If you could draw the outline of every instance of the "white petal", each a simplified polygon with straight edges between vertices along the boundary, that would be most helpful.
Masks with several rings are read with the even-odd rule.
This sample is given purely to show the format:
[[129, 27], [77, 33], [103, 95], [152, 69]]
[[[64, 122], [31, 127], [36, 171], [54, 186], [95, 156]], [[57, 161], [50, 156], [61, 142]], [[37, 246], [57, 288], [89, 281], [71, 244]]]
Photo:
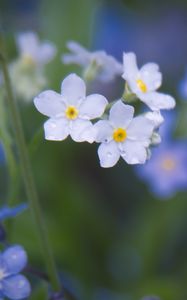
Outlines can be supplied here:
[[61, 87], [61, 93], [64, 99], [66, 99], [67, 104], [71, 105], [75, 105], [79, 103], [84, 97], [85, 99], [86, 91], [86, 86], [84, 82], [80, 77], [75, 74], [69, 74], [63, 81]]
[[98, 142], [103, 142], [110, 141], [112, 138], [113, 129], [109, 121], [105, 120], [102, 120], [98, 121], [98, 122], [94, 124], [95, 132], [96, 130], [95, 137], [95, 141]]
[[140, 78], [146, 85], [149, 91], [153, 91], [157, 89], [161, 86], [162, 80], [162, 75], [159, 71], [159, 67], [157, 64], [153, 63], [146, 63], [140, 70]]
[[140, 71], [144, 72], [155, 73], [153, 72], [158, 72], [159, 70], [159, 65], [155, 63], [148, 63], [144, 64], [141, 68]]
[[105, 168], [112, 167], [117, 163], [120, 157], [120, 154], [116, 144], [114, 143], [116, 142], [110, 142], [108, 143], [103, 143], [99, 146], [98, 151], [99, 158], [100, 160], [100, 165]]
[[30, 54], [32, 56], [37, 56], [37, 51], [39, 43], [39, 40], [37, 34], [33, 32], [26, 32], [24, 33], [20, 33], [16, 38], [16, 40], [19, 51], [22, 55], [26, 55]]
[[67, 43], [67, 47], [71, 52], [72, 53], [64, 54], [63, 54], [61, 58], [62, 58], [62, 62], [66, 64], [74, 63], [83, 66], [87, 66], [91, 61], [92, 54], [86, 49], [76, 42], [72, 41], [70, 41]]
[[134, 53], [130, 52], [128, 53], [123, 53], [123, 64], [124, 72], [122, 76], [125, 80], [127, 80], [131, 78], [135, 78], [137, 77], [138, 69], [137, 65], [136, 56]]
[[56, 118], [52, 118], [50, 119], [44, 123], [45, 137], [46, 140], [60, 141], [65, 140], [69, 133], [69, 129], [68, 122], [65, 118], [54, 119]]
[[49, 90], [41, 93], [34, 99], [34, 103], [39, 112], [47, 116], [52, 117], [56, 116], [60, 114], [64, 111], [65, 107], [65, 104], [63, 103], [62, 96], [59, 94], [51, 90]]
[[160, 112], [161, 111], [154, 111], [152, 112], [148, 112], [143, 115], [148, 119], [153, 122], [154, 126], [155, 129], [159, 127], [164, 121], [164, 119]]
[[142, 116], [137, 116], [139, 117], [135, 117], [130, 124], [127, 129], [127, 138], [136, 141], [143, 141], [148, 143], [149, 145], [149, 140], [152, 135], [154, 129], [154, 125], [152, 121], [148, 120], [146, 117]]
[[78, 43], [74, 41], [68, 41], [67, 44], [67, 48], [71, 51], [77, 54], [81, 54], [84, 55], [89, 53], [86, 48], [85, 48]]
[[92, 60], [96, 61], [97, 63], [100, 67], [98, 74], [98, 79], [105, 82], [113, 80], [115, 76], [123, 73], [123, 65], [118, 62], [113, 56], [109, 55], [104, 51], [95, 51], [97, 52], [93, 52], [93, 55]]
[[89, 63], [90, 62], [86, 59], [85, 58], [84, 56], [72, 54], [63, 54], [61, 57], [62, 62], [65, 64], [75, 64], [83, 66], [87, 66]]
[[46, 42], [42, 43], [39, 49], [38, 58], [39, 63], [44, 64], [45, 64], [52, 60], [56, 54], [56, 48], [54, 44], [50, 42]]
[[121, 100], [119, 100], [113, 105], [110, 111], [109, 117], [109, 121], [115, 126], [113, 127], [120, 127], [125, 128], [128, 126], [132, 119], [134, 114], [134, 109], [133, 107], [129, 105], [123, 104]]
[[81, 105], [79, 111], [80, 109], [80, 117], [84, 119], [93, 119], [102, 116], [108, 103], [107, 99], [103, 96], [98, 94], [94, 94], [87, 97], [86, 98]]
[[142, 94], [140, 99], [146, 104], [154, 111], [157, 111], [161, 109], [171, 109], [175, 107], [175, 100], [172, 96], [161, 93], [155, 92], [152, 92], [148, 93]]
[[93, 142], [95, 137], [93, 133], [92, 128], [93, 126], [91, 122], [87, 120], [78, 119], [74, 121], [72, 121], [70, 132], [71, 137], [74, 141], [78, 142], [82, 142], [86, 141], [90, 143], [92, 143]]
[[123, 152], [122, 150], [121, 155], [125, 161], [129, 164], [141, 164], [145, 163], [145, 162], [147, 158], [147, 153], [145, 147], [140, 143], [133, 141], [126, 140], [123, 144], [122, 146], [123, 148]]

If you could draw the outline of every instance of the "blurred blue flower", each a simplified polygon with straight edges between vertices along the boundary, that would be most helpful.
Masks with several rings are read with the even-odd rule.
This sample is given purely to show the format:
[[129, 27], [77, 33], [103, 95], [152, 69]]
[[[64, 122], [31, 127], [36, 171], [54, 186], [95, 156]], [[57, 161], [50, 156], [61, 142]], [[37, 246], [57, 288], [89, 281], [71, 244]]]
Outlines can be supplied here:
[[14, 207], [12, 207], [12, 208], [6, 205], [0, 208], [0, 222], [5, 220], [6, 219], [14, 217], [21, 213], [28, 208], [28, 205], [25, 203], [23, 203], [18, 205]]
[[187, 68], [185, 74], [185, 75], [183, 79], [180, 81], [179, 86], [179, 93], [182, 98], [182, 99], [187, 101]]
[[157, 148], [153, 149], [151, 158], [146, 164], [142, 166], [138, 166], [136, 169], [138, 176], [145, 181], [147, 181], [150, 187], [150, 189], [157, 197], [162, 198], [167, 198], [171, 197], [178, 191], [187, 189], [187, 141], [177, 141], [172, 139], [171, 133], [173, 129], [175, 122], [175, 114], [171, 113], [167, 113], [164, 117], [165, 117], [165, 122], [161, 127], [160, 134], [163, 140], [161, 144]]
[[0, 253], [0, 299], [4, 299], [2, 298], [5, 297], [9, 299], [17, 300], [26, 298], [30, 295], [31, 291], [30, 283], [29, 282], [26, 278], [26, 277], [18, 273], [23, 270], [27, 263], [27, 255], [25, 251], [22, 247], [18, 245], [14, 245], [5, 250], [4, 252]]
[[143, 166], [138, 168], [138, 173], [140, 177], [149, 183], [152, 192], [157, 196], [161, 198], [168, 198], [173, 196], [176, 191], [187, 189], [187, 142], [174, 142], [170, 143], [164, 143], [153, 151], [151, 159], [148, 163]]

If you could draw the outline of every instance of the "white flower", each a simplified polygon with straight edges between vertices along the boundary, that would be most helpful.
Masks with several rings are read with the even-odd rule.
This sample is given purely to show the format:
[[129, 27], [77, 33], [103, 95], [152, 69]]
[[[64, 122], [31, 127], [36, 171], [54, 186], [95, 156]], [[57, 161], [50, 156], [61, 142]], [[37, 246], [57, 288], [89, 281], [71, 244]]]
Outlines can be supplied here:
[[100, 163], [102, 167], [111, 167], [115, 165], [121, 156], [128, 164], [142, 164], [146, 162], [147, 156], [147, 152], [146, 150], [150, 143], [150, 139], [153, 132], [154, 127], [153, 123], [142, 115], [137, 117], [133, 118], [134, 113], [134, 109], [132, 106], [123, 104], [121, 100], [118, 100], [112, 107], [110, 111], [108, 120], [102, 120], [97, 122], [94, 126], [97, 133], [95, 141], [101, 143], [98, 150], [98, 154], [100, 159]]
[[67, 44], [68, 49], [73, 53], [69, 54], [62, 55], [62, 59], [63, 63], [67, 64], [71, 64], [72, 63], [80, 65], [85, 68], [86, 68], [93, 65], [93, 67], [97, 69], [97, 78], [101, 80], [106, 82], [112, 80], [113, 80], [116, 75], [121, 75], [123, 71], [123, 67], [113, 56], [109, 55], [107, 55], [105, 51], [100, 51], [90, 52], [79, 44], [73, 41], [69, 41]]
[[30, 65], [42, 66], [46, 64], [50, 61], [52, 60], [56, 53], [56, 48], [53, 43], [47, 41], [45, 42], [40, 42], [36, 33], [32, 32], [27, 32], [23, 33], [19, 33], [16, 39], [19, 54], [24, 63]]
[[148, 63], [142, 66], [139, 70], [137, 66], [136, 57], [134, 53], [130, 52], [131, 53], [124, 53], [123, 58], [124, 72], [122, 76], [127, 82], [132, 92], [137, 95], [140, 100], [150, 107], [151, 110], [155, 111], [162, 109], [170, 109], [174, 108], [175, 104], [174, 98], [170, 96], [156, 91], [161, 85], [162, 79], [162, 75], [159, 70], [159, 66], [154, 63]]
[[27, 102], [30, 102], [33, 98], [36, 95], [44, 89], [47, 84], [47, 80], [43, 72], [42, 73], [40, 69], [34, 67], [34, 68], [27, 66], [23, 66], [22, 62], [20, 62], [20, 60], [14, 62], [9, 65], [9, 70], [11, 78], [13, 84], [14, 92], [15, 92], [18, 99], [22, 99]]
[[75, 74], [71, 74], [63, 80], [61, 87], [61, 95], [51, 90], [45, 91], [40, 94], [34, 99], [34, 103], [37, 109], [43, 114], [49, 117], [49, 120], [45, 122], [44, 126], [45, 134], [45, 138], [48, 140], [60, 141], [65, 139], [69, 134], [73, 140], [78, 142], [87, 141], [91, 143], [94, 141], [92, 134], [89, 134], [89, 129], [91, 130], [93, 126], [90, 120], [100, 117], [104, 112], [106, 106], [108, 102], [104, 96], [97, 94], [93, 94], [86, 97], [86, 87], [84, 81], [79, 77]]

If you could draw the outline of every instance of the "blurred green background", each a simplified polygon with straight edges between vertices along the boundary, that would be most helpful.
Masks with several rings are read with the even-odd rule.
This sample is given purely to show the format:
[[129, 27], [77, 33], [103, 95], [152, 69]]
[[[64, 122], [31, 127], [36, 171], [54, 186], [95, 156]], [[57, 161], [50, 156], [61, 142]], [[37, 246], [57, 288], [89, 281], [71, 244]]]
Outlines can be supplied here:
[[[110, 169], [101, 169], [97, 155], [97, 145], [75, 143], [69, 139], [63, 142], [50, 142], [41, 137], [39, 144], [31, 153], [32, 163], [43, 210], [47, 223], [50, 239], [59, 269], [65, 282], [80, 299], [104, 300], [109, 299], [137, 300], [146, 295], [157, 295], [164, 300], [187, 300], [186, 284], [187, 280], [187, 193], [181, 192], [168, 201], [162, 201], [151, 195], [146, 185], [138, 180], [132, 168], [122, 161]], [[135, 1], [70, 0], [36, 1], [0, 0], [1, 22], [6, 34], [8, 47], [8, 54], [10, 61], [16, 57], [14, 37], [15, 33], [26, 30], [33, 30], [38, 32], [41, 38], [50, 40], [58, 46], [58, 53], [54, 61], [50, 63], [47, 69], [50, 84], [49, 88], [59, 91], [62, 79], [70, 72], [80, 72], [79, 67], [62, 65], [59, 61], [62, 53], [66, 52], [66, 42], [71, 39], [79, 42], [90, 49], [104, 49], [122, 61], [122, 51], [135, 51], [141, 64], [151, 60], [160, 64], [164, 77], [164, 85], [167, 91], [177, 96], [177, 84], [182, 77], [187, 63], [187, 1], [174, 0], [158, 1]], [[11, 238], [11, 242], [23, 244], [28, 252], [30, 263], [42, 271], [43, 265], [35, 228], [30, 217], [30, 213], [26, 212], [15, 221]], [[32, 103], [20, 105], [26, 135], [28, 143], [44, 122], [44, 117], [37, 112]], [[96, 86], [94, 92], [101, 91], [111, 100], [119, 96], [123, 81], [109, 86]], [[36, 279], [36, 287], [31, 299], [41, 299], [39, 284]], [[1, 187], [4, 192], [6, 167], [1, 166]], [[179, 133], [187, 137], [186, 121]], [[18, 201], [26, 200], [23, 190]]]

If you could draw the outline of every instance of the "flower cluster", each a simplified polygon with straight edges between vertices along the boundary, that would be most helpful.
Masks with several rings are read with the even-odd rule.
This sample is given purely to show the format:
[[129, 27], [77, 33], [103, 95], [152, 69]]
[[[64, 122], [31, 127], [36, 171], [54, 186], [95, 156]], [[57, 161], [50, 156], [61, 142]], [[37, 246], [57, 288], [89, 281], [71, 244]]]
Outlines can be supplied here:
[[[62, 58], [64, 63], [76, 63], [83, 67], [84, 78], [87, 80], [99, 79], [105, 81], [109, 81], [117, 75], [121, 75], [122, 78], [126, 80], [126, 85], [124, 93], [120, 99], [111, 103], [102, 95], [98, 94], [93, 94], [86, 97], [86, 85], [83, 79], [75, 74], [68, 75], [63, 81], [61, 87], [61, 95], [51, 90], [45, 91], [35, 97], [34, 103], [38, 111], [50, 118], [44, 123], [45, 137], [48, 140], [59, 141], [64, 140], [69, 134], [74, 141], [79, 142], [86, 141], [90, 143], [95, 142], [100, 143], [98, 151], [101, 166], [106, 168], [114, 166], [121, 156], [128, 164], [143, 164], [150, 156], [150, 146], [157, 144], [161, 141], [158, 131], [159, 127], [164, 120], [160, 112], [163, 109], [172, 109], [175, 105], [175, 101], [173, 97], [156, 91], [161, 86], [162, 78], [158, 65], [154, 63], [146, 64], [138, 70], [135, 53], [124, 53], [123, 58], [123, 66], [114, 58], [103, 51], [98, 51], [91, 53], [75, 42], [68, 42], [68, 48], [73, 52], [70, 54], [65, 54]], [[135, 110], [133, 106], [129, 104], [129, 99], [133, 98], [139, 100], [146, 104], [150, 110], [148, 112], [134, 116]], [[93, 123], [91, 120], [98, 119]]]

